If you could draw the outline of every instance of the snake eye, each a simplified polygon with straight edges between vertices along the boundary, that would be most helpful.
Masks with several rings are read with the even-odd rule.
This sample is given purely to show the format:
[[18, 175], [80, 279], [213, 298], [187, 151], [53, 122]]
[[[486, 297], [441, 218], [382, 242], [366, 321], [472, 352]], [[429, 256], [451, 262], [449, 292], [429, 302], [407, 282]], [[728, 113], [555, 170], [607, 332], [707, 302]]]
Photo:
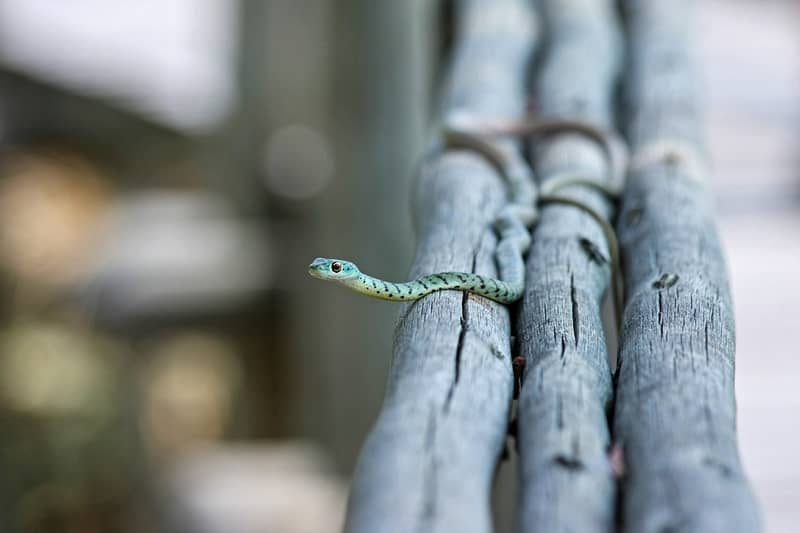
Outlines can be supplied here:
[[340, 262], [336, 261], [332, 263], [331, 264], [331, 271], [335, 273], [337, 273], [341, 272], [342, 268], [342, 264]]

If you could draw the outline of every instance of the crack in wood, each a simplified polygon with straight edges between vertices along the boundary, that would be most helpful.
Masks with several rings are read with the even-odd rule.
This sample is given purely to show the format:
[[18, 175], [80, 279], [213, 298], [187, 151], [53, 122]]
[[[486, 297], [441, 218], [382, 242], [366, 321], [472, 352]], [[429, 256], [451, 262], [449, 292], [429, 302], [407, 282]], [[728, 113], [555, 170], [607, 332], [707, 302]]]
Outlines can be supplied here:
[[579, 343], [579, 330], [580, 330], [578, 306], [575, 283], [574, 278], [574, 274], [570, 274], [570, 292], [572, 315], [572, 322], [575, 345], [577, 347]]
[[590, 240], [582, 236], [579, 240], [580, 245], [587, 254], [590, 260], [594, 262], [599, 265], [604, 265], [609, 262], [608, 258], [601, 252], [599, 247]]
[[558, 465], [570, 471], [578, 471], [584, 468], [583, 462], [576, 458], [568, 456], [564, 454], [560, 454], [555, 457], [554, 462]]
[[[460, 323], [460, 329], [456, 347], [454, 375], [453, 380], [448, 390], [443, 408], [445, 415], [449, 410], [452, 399], [460, 378], [461, 361], [467, 332], [469, 329], [469, 292], [462, 292], [462, 299]], [[474, 273], [476, 267], [478, 250], [476, 246], [476, 250], [473, 256], [472, 264], [470, 272]]]

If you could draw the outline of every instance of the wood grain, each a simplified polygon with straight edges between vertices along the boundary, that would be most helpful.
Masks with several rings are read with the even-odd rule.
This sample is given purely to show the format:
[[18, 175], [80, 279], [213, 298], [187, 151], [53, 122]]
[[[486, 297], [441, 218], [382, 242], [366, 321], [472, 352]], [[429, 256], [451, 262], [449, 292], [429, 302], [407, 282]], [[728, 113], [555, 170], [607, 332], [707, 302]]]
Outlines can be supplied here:
[[618, 230], [623, 257], [627, 298], [623, 324], [614, 429], [615, 438], [623, 448], [628, 474], [625, 480], [623, 509], [624, 531], [643, 533], [682, 532], [729, 533], [761, 531], [757, 507], [741, 467], [737, 448], [734, 389], [734, 320], [725, 262], [715, 227], [710, 195], [704, 180], [709, 178], [703, 145], [703, 102], [689, 33], [690, 1], [631, 0], [625, 3], [630, 31], [630, 62], [625, 86], [628, 134], [633, 151], [633, 168], [623, 200]]
[[[520, 531], [565, 532], [611, 532], [614, 525], [616, 484], [607, 457], [610, 444], [608, 417], [612, 401], [612, 377], [601, 316], [601, 303], [609, 286], [611, 270], [609, 246], [597, 221], [578, 208], [555, 204], [543, 207], [528, 260], [527, 288], [518, 322], [519, 347], [526, 364], [518, 405], [518, 445], [521, 469], [519, 520]], [[549, 37], [538, 75], [536, 98], [541, 116], [576, 119], [605, 128], [613, 126], [613, 97], [622, 54], [620, 33], [614, 2], [593, 0], [548, 0], [540, 2]], [[543, 181], [564, 172], [602, 181], [610, 179], [608, 168], [598, 144], [584, 137], [567, 132], [540, 140], [533, 145], [537, 174]], [[564, 194], [581, 201], [607, 217], [613, 217], [613, 206], [601, 193], [585, 187], [576, 186], [565, 190]]]
[[[364, 445], [353, 477], [345, 530], [351, 532], [488, 532], [492, 530], [489, 502], [494, 473], [505, 444], [513, 387], [510, 350], [510, 321], [508, 307], [466, 293], [445, 291], [403, 306], [395, 336], [392, 365], [383, 408]], [[508, 200], [505, 185], [493, 167], [478, 154], [461, 151], [431, 154], [423, 163], [411, 198], [419, 244], [409, 278], [450, 270], [496, 275], [494, 256], [496, 238], [490, 226], [498, 210]], [[525, 84], [530, 57], [538, 35], [531, 4], [523, 0], [473, 0], [458, 2], [458, 34], [449, 78], [442, 97], [441, 117], [462, 109], [492, 119], [517, 118], [524, 113], [526, 97]], [[506, 140], [503, 148], [513, 154], [513, 146]]]

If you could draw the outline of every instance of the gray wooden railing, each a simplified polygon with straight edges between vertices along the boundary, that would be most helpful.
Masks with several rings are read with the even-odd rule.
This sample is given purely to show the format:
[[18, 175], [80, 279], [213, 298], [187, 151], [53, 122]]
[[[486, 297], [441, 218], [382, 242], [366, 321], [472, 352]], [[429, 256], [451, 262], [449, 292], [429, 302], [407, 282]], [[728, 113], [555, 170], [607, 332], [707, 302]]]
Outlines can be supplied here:
[[[490, 494], [496, 466], [504, 446], [514, 383], [511, 365], [509, 308], [486, 300], [456, 292], [440, 292], [402, 307], [396, 332], [392, 364], [383, 409], [363, 448], [354, 475], [348, 508], [346, 531], [363, 533], [428, 531], [467, 532], [491, 532]], [[506, 187], [494, 167], [478, 154], [462, 151], [433, 154], [424, 161], [415, 185], [412, 199], [418, 244], [410, 277], [451, 270], [495, 275], [493, 217], [506, 200]], [[465, 110], [492, 120], [521, 117], [526, 109], [525, 79], [538, 32], [532, 4], [525, 0], [467, 0], [458, 3], [457, 25], [458, 37], [440, 112], [441, 118], [454, 111]]]
[[613, 435], [623, 448], [628, 471], [622, 503], [625, 531], [640, 533], [661, 532], [759, 532], [758, 512], [739, 462], [736, 437], [734, 386], [734, 319], [724, 259], [714, 225], [709, 191], [704, 182], [709, 178], [703, 146], [703, 115], [697, 71], [689, 38], [690, 1], [629, 0], [625, 2], [630, 30], [630, 61], [625, 85], [627, 128], [633, 155], [629, 180], [622, 203], [618, 232], [623, 255], [627, 301], [624, 315]]
[[[616, 484], [607, 456], [611, 441], [607, 419], [613, 397], [612, 376], [601, 318], [601, 303], [609, 283], [611, 270], [609, 246], [598, 223], [583, 211], [572, 206], [553, 204], [543, 206], [528, 259], [527, 286], [518, 323], [520, 352], [526, 361], [523, 384], [519, 393], [518, 415], [521, 494], [518, 513], [522, 531], [608, 532], [613, 530]], [[539, 114], [545, 117], [568, 117], [606, 128], [614, 126], [614, 96], [622, 55], [622, 43], [614, 0], [545, 0], [539, 3], [548, 37], [534, 91]], [[536, 173], [542, 181], [567, 172], [599, 181], [609, 180], [609, 168], [598, 143], [567, 131], [535, 142]], [[614, 206], [597, 190], [579, 186], [566, 189], [564, 193], [611, 218]]]
[[[619, 335], [621, 364], [615, 388], [600, 307], [611, 277], [610, 248], [597, 221], [578, 208], [554, 204], [543, 207], [528, 260], [527, 290], [521, 305], [510, 308], [465, 293], [441, 292], [401, 307], [384, 407], [363, 448], [353, 479], [345, 529], [350, 532], [491, 532], [490, 496], [493, 478], [505, 443], [515, 381], [511, 360], [523, 369], [516, 414], [520, 475], [517, 519], [520, 531], [548, 532], [760, 532], [758, 512], [739, 463], [735, 430], [733, 320], [724, 262], [709, 206], [698, 85], [687, 37], [688, 1], [629, 0], [624, 3], [628, 33], [626, 62], [616, 0], [463, 0], [456, 2], [457, 35], [439, 117], [461, 109], [494, 120], [524, 115], [529, 74], [535, 53], [539, 60], [532, 93], [541, 116], [574, 118], [602, 127], [614, 127], [620, 114], [633, 151], [632, 169], [617, 225], [623, 259], [626, 298]], [[478, 154], [461, 151], [435, 152], [422, 162], [412, 201], [419, 244], [410, 277], [448, 269], [495, 275], [493, 217], [506, 198], [505, 186], [495, 169]], [[537, 141], [531, 155], [537, 175], [543, 180], [565, 172], [600, 180], [609, 178], [607, 164], [597, 143], [566, 131]], [[614, 220], [615, 204], [591, 188], [575, 186], [563, 192]], [[498, 143], [511, 157], [520, 157], [520, 147], [507, 139]], [[619, 82], [626, 96], [621, 114], [615, 102]], [[540, 24], [547, 27], [547, 43], [539, 43]], [[518, 347], [509, 346], [514, 333]]]

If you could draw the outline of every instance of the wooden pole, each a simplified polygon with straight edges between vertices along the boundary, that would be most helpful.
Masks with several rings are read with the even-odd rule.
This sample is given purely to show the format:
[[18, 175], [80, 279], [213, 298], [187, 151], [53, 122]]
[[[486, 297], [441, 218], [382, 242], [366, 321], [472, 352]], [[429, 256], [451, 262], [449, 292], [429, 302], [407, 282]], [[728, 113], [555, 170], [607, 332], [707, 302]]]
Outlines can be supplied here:
[[643, 533], [683, 532], [729, 533], [761, 531], [757, 508], [741, 467], [736, 442], [734, 383], [734, 321], [725, 263], [713, 219], [704, 160], [702, 110], [688, 29], [690, 1], [629, 0], [625, 3], [630, 31], [630, 63], [626, 85], [628, 133], [633, 153], [630, 181], [623, 199], [618, 229], [623, 258], [627, 299], [623, 323], [614, 428], [615, 438], [623, 448], [628, 473], [624, 485], [624, 531]]
[[[608, 420], [612, 399], [612, 378], [601, 317], [601, 302], [609, 286], [611, 271], [609, 246], [597, 221], [580, 209], [559, 204], [543, 206], [528, 260], [527, 288], [518, 322], [519, 349], [526, 362], [518, 406], [518, 445], [521, 469], [519, 521], [520, 531], [607, 532], [614, 530], [615, 482], [607, 457], [610, 441]], [[549, 38], [538, 79], [536, 97], [540, 116], [577, 119], [606, 129], [614, 124], [613, 96], [621, 58], [621, 39], [613, 0], [544, 0], [540, 3]], [[602, 181], [611, 178], [599, 145], [586, 137], [567, 132], [535, 142], [536, 172], [542, 182], [564, 172]], [[564, 190], [564, 195], [581, 201], [607, 217], [613, 217], [613, 204], [596, 190], [576, 185]]]
[[[383, 409], [363, 448], [353, 478], [345, 530], [352, 532], [491, 532], [490, 494], [493, 477], [505, 442], [513, 385], [510, 351], [510, 321], [507, 307], [464, 293], [446, 291], [403, 306], [395, 338], [393, 361]], [[425, 159], [412, 198], [419, 243], [410, 277], [450, 270], [496, 275], [494, 255], [496, 240], [491, 224], [499, 208], [507, 201], [507, 188], [493, 166], [477, 153], [451, 150]], [[519, 117], [524, 113], [525, 97], [524, 83], [537, 32], [531, 4], [525, 0], [463, 0], [457, 3], [458, 36], [440, 115], [463, 110], [493, 120]]]

